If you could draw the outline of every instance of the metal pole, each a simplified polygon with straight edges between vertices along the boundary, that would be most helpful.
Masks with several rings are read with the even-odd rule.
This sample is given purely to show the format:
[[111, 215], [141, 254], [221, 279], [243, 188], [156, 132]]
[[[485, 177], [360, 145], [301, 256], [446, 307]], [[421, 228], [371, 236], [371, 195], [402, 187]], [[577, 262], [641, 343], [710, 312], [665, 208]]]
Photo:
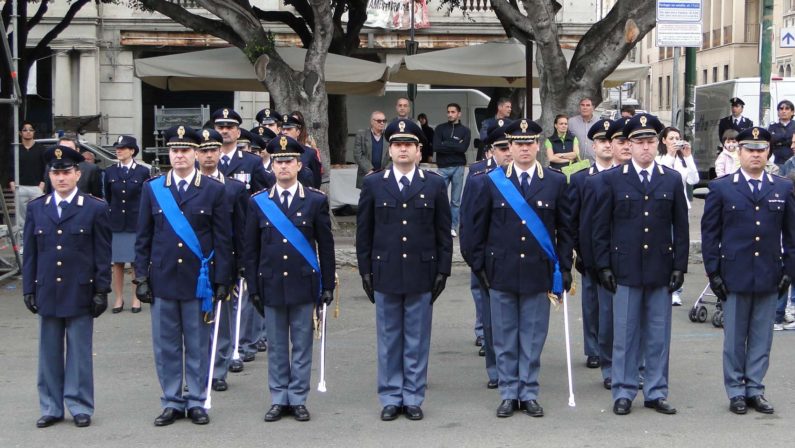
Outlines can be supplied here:
[[[416, 55], [418, 46], [415, 40], [415, 9], [414, 0], [405, 0], [410, 10], [410, 33], [409, 40], [407, 43], [407, 55]], [[411, 103], [410, 118], [414, 117], [415, 110], [414, 103], [415, 102], [417, 89], [415, 84], [407, 84], [407, 95]]]
[[771, 68], [772, 62], [771, 55], [772, 51], [773, 19], [774, 0], [763, 0], [762, 7], [762, 12], [760, 48], [760, 84], [759, 107], [759, 126], [766, 127], [769, 125], [770, 110], [770, 90]]
[[686, 48], [685, 53], [685, 85], [684, 110], [684, 123], [683, 128], [684, 138], [690, 142], [694, 141], [695, 100], [696, 70], [696, 60], [697, 48]]
[[680, 47], [675, 47], [673, 56], [672, 85], [671, 112], [671, 126], [677, 126], [679, 110], [680, 109], [679, 102], [679, 66], [681, 51]]
[[528, 41], [526, 45], [526, 104], [524, 116], [532, 120], [533, 118], [533, 78], [532, 74], [533, 54], [534, 45], [532, 41]]

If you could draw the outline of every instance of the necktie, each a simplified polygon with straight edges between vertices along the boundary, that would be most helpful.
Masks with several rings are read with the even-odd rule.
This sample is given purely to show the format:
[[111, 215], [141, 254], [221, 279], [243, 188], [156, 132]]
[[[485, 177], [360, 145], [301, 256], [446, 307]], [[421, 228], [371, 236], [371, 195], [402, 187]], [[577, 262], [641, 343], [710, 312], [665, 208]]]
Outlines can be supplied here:
[[222, 165], [225, 169], [228, 166], [230, 158], [226, 155], [225, 155], [221, 157]]
[[402, 176], [400, 180], [400, 184], [403, 186], [401, 191], [404, 198], [406, 198], [408, 194], [409, 186], [410, 188], [410, 183], [409, 179], [405, 176]]
[[738, 126], [739, 124], [739, 119], [735, 118], [734, 121], [735, 126]]
[[284, 211], [287, 212], [289, 205], [289, 200], [290, 192], [286, 190], [282, 192], [281, 197], [282, 195], [282, 200], [281, 204]]
[[647, 170], [641, 170], [640, 175], [641, 173], [642, 179], [642, 184], [644, 188], [644, 190], [648, 190], [649, 182], [649, 174]]
[[525, 172], [521, 174], [521, 180], [520, 184], [523, 196], [526, 196], [529, 190], [529, 173]]
[[180, 180], [178, 184], [178, 188], [177, 188], [180, 201], [183, 199], [183, 194], [187, 189], [187, 181], [183, 179], [184, 180]]
[[124, 177], [127, 177], [129, 173], [129, 168], [125, 166], [125, 167], [122, 168], [122, 173]]
[[761, 181], [756, 179], [749, 179], [749, 181], [748, 181], [751, 185], [753, 193], [753, 198], [755, 202], [758, 200], [758, 196], [759, 194]]
[[59, 207], [59, 218], [60, 218], [62, 214], [66, 209], [69, 205], [69, 202], [65, 200], [61, 200], [58, 205]]

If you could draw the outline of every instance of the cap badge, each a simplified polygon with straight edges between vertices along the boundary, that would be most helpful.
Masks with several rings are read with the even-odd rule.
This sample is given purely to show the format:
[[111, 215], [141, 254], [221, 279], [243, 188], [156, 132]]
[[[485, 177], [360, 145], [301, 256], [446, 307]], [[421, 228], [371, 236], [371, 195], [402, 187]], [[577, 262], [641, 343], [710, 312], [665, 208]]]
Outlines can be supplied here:
[[528, 128], [528, 124], [526, 120], [523, 119], [520, 123], [520, 128], [522, 132], [522, 133], [526, 133]]
[[756, 127], [752, 130], [752, 134], [755, 140], [758, 139], [760, 133], [758, 128]]
[[205, 129], [202, 134], [203, 137], [205, 141], [208, 141], [210, 136], [209, 130]]
[[182, 139], [183, 138], [185, 134], [185, 130], [184, 126], [180, 126], [177, 131], [177, 134], [180, 139]]
[[402, 119], [398, 124], [399, 129], [401, 133], [405, 131], [406, 124], [404, 120], [403, 122]]
[[263, 134], [264, 136], [264, 128], [260, 126], [259, 128], [258, 126], [258, 134], [262, 136]]
[[122, 143], [123, 139], [123, 136], [119, 136], [118, 141], [118, 143]]
[[283, 136], [280, 139], [279, 143], [282, 150], [283, 151], [285, 151], [287, 147], [288, 143], [287, 137]]
[[228, 118], [229, 114], [229, 110], [227, 109], [223, 109], [222, 113], [224, 118]]
[[610, 122], [609, 121], [605, 121], [603, 126], [604, 126], [605, 131], [606, 130], [608, 130], [610, 126]]
[[647, 117], [643, 116], [641, 116], [639, 121], [640, 121], [641, 126], [646, 127], [647, 123]]
[[56, 158], [56, 159], [60, 160], [62, 157], [63, 153], [61, 149], [60, 148], [56, 148], [55, 152], [54, 150], [54, 154]]
[[264, 111], [264, 115], [267, 117], [271, 115], [271, 112], [269, 108], [265, 108]]
[[288, 118], [287, 114], [286, 116], [285, 114], [283, 117], [283, 121], [282, 119], [283, 122], [287, 122]]

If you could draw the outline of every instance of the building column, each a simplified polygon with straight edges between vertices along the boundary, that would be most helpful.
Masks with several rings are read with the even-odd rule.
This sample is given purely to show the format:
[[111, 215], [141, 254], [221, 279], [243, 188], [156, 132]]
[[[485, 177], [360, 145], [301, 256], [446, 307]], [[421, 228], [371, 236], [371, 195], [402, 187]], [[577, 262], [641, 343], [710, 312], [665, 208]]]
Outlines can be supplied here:
[[55, 48], [52, 49], [55, 54], [55, 63], [53, 67], [52, 81], [54, 85], [52, 86], [53, 104], [53, 115], [57, 116], [72, 115], [73, 88], [72, 83], [72, 75], [71, 60], [69, 51]]

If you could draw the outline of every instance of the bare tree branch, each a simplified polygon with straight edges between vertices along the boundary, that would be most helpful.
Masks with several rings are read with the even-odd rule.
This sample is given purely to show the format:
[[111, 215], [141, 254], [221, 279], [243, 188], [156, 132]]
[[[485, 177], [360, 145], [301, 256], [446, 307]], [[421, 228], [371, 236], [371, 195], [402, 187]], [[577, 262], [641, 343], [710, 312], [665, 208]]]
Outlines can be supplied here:
[[51, 42], [70, 24], [72, 20], [82, 7], [86, 5], [91, 0], [79, 0], [72, 3], [64, 16], [59, 23], [43, 36], [34, 49], [30, 51], [29, 55], [24, 62], [26, 69], [29, 69], [33, 62], [37, 59], [44, 56], [48, 51], [48, 47]]
[[41, 1], [41, 2], [37, 11], [27, 22], [27, 28], [28, 30], [36, 26], [47, 11], [48, 9], [49, 2], [45, 1]]
[[160, 13], [174, 20], [184, 26], [197, 32], [202, 33], [210, 34], [222, 39], [239, 48], [245, 47], [245, 40], [236, 33], [234, 29], [219, 21], [206, 18], [189, 12], [181, 6], [166, 0], [140, 0], [140, 3], [147, 8]]
[[308, 27], [306, 21], [302, 18], [295, 15], [288, 11], [265, 11], [255, 6], [252, 9], [258, 19], [263, 21], [284, 23], [288, 26], [298, 35], [301, 40], [303, 48], [307, 48], [310, 44], [312, 40], [312, 35], [311, 31]]
[[[306, 20], [309, 28], [315, 30], [315, 19], [313, 9], [307, 0], [285, 0], [284, 4], [288, 6], [292, 6], [298, 13], [302, 17]], [[329, 10], [329, 15], [331, 14]]]

